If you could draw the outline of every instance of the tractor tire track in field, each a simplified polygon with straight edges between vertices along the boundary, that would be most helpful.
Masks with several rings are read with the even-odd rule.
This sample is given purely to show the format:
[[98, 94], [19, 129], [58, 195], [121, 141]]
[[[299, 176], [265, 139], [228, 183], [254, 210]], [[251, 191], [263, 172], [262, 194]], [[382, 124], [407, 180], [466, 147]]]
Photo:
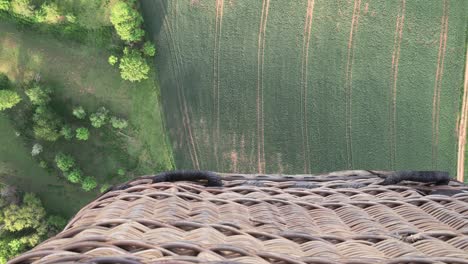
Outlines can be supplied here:
[[[180, 84], [180, 79], [177, 74], [181, 75], [181, 68], [179, 60], [178, 52], [178, 47], [175, 42], [171, 28], [171, 26], [166, 16], [164, 16], [164, 22], [162, 26], [166, 28], [165, 32], [168, 43], [169, 51], [173, 54], [171, 55], [174, 73], [174, 76], [176, 80], [176, 85], [178, 98], [181, 105], [180, 111], [183, 115], [183, 125], [184, 129], [188, 134], [189, 150], [191, 157], [193, 166], [197, 169], [200, 169], [197, 152], [196, 145], [193, 135], [190, 122], [190, 118], [188, 112], [188, 108], [186, 102], [185, 94], [183, 88], [183, 84]], [[166, 10], [162, 1], [158, 1], [164, 14], [167, 14]]]
[[468, 116], [468, 51], [467, 49], [465, 60], [465, 66], [464, 85], [462, 103], [461, 115], [458, 127], [458, 145], [457, 166], [457, 180], [464, 182], [464, 174], [465, 152], [466, 142], [467, 138]]
[[396, 134], [396, 110], [397, 102], [396, 104], [397, 92], [398, 69], [403, 32], [405, 15], [405, 10], [406, 0], [401, 0], [400, 9], [396, 19], [396, 24], [394, 36], [394, 44], [392, 56], [392, 75], [391, 97], [390, 122], [390, 166], [393, 170], [395, 168], [396, 160], [396, 141], [397, 143]]
[[438, 55], [437, 62], [436, 77], [435, 81], [433, 98], [432, 117], [432, 166], [434, 170], [437, 167], [438, 157], [439, 133], [440, 109], [440, 95], [442, 87], [442, 83], [444, 67], [444, 60], [445, 58], [448, 33], [448, 0], [444, 0], [443, 5], [443, 13], [441, 19], [441, 24]]
[[352, 133], [352, 71], [354, 59], [354, 49], [355, 41], [354, 36], [357, 31], [358, 27], [360, 12], [361, 0], [354, 0], [354, 6], [350, 31], [348, 44], [346, 68], [345, 77], [346, 111], [346, 130], [347, 152], [347, 166], [349, 170], [354, 167], [353, 159], [352, 138], [351, 131]]
[[265, 159], [264, 142], [264, 124], [263, 101], [263, 81], [264, 61], [265, 39], [265, 34], [267, 22], [270, 0], [262, 0], [262, 7], [261, 20], [259, 29], [258, 40], [258, 50], [257, 57], [258, 61], [257, 72], [257, 134], [257, 157], [258, 173], [264, 173], [266, 165]]
[[311, 34], [311, 28], [313, 19], [313, 15], [314, 5], [315, 0], [308, 0], [307, 12], [306, 17], [306, 21], [304, 27], [304, 33], [302, 53], [301, 78], [302, 89], [301, 90], [301, 101], [302, 123], [302, 134], [303, 146], [304, 168], [304, 173], [307, 174], [311, 172], [310, 165], [310, 153], [309, 140], [307, 118], [307, 100], [308, 78], [308, 72], [309, 46]]
[[216, 0], [215, 36], [214, 41], [213, 66], [213, 111], [215, 114], [215, 127], [214, 131], [215, 131], [213, 139], [214, 152], [218, 170], [221, 169], [219, 165], [218, 145], [220, 142], [220, 93], [219, 89], [220, 83], [220, 61], [221, 43], [222, 25], [224, 6], [224, 0]]

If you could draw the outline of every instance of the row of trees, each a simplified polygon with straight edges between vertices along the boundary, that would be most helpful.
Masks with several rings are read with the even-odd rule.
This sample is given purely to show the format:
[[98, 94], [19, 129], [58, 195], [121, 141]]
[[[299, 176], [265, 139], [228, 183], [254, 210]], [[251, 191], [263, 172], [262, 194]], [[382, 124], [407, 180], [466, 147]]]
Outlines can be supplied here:
[[53, 2], [46, 1], [40, 6], [35, 6], [34, 1], [28, 0], [0, 0], [0, 11], [5, 11], [11, 13], [12, 15], [20, 17], [27, 20], [40, 23], [55, 24], [66, 22], [73, 23], [76, 19], [74, 15], [70, 14], [63, 14], [61, 13], [57, 4]]
[[9, 260], [22, 252], [35, 246], [48, 236], [54, 235], [64, 228], [66, 224], [66, 220], [62, 217], [51, 215], [47, 215], [45, 210], [39, 198], [33, 194], [27, 193], [22, 196], [13, 188], [8, 186], [0, 186], [0, 264], [4, 264]]
[[137, 9], [137, 4], [135, 0], [119, 0], [111, 8], [110, 20], [119, 36], [126, 44], [121, 58], [114, 55], [109, 56], [109, 63], [112, 65], [119, 63], [119, 67], [122, 79], [135, 82], [147, 79], [150, 69], [147, 61], [145, 57], [154, 57], [156, 53], [156, 49], [150, 41], [143, 42], [145, 34], [142, 28], [143, 18]]
[[74, 158], [70, 155], [62, 153], [58, 153], [55, 157], [56, 166], [60, 169], [63, 174], [71, 183], [80, 184], [83, 190], [87, 191], [91, 191], [97, 187], [97, 182], [94, 177], [90, 176], [83, 177], [83, 173], [77, 166]]

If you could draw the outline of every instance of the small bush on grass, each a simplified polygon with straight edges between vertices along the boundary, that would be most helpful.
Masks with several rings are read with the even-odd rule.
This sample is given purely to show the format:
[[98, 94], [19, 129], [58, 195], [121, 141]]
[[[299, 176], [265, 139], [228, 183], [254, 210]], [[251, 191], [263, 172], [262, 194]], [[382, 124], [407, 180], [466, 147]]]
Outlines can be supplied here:
[[86, 117], [86, 113], [83, 107], [81, 106], [77, 106], [79, 107], [75, 107], [72, 112], [75, 117], [79, 119], [84, 119]]
[[36, 156], [40, 154], [43, 150], [42, 144], [41, 146], [39, 143], [37, 143], [33, 145], [31, 153], [32, 156]]
[[114, 128], [119, 129], [123, 129], [127, 127], [128, 126], [128, 122], [125, 119], [116, 117], [115, 116], [111, 118], [111, 123]]
[[117, 63], [119, 59], [117, 59], [119, 58], [113, 55], [111, 55], [108, 59], [109, 64], [113, 66]]
[[79, 140], [84, 140], [84, 141], [88, 140], [89, 136], [89, 131], [88, 129], [84, 127], [81, 127], [76, 129], [76, 138]]
[[86, 191], [90, 191], [96, 188], [97, 187], [97, 183], [94, 177], [88, 176], [87, 178], [86, 176], [82, 182], [82, 189]]
[[71, 127], [67, 125], [64, 125], [61, 130], [60, 133], [66, 140], [70, 140], [74, 137], [74, 133]]
[[56, 141], [60, 136], [59, 130], [60, 124], [60, 120], [56, 114], [52, 110], [46, 106], [37, 107], [33, 116], [33, 121], [34, 123], [33, 128], [36, 138], [45, 140], [50, 141]]
[[58, 153], [55, 157], [55, 161], [58, 168], [63, 172], [67, 172], [75, 165], [75, 161], [72, 156], [64, 154], [65, 153]]
[[67, 179], [72, 183], [80, 183], [82, 180], [82, 172], [80, 170], [76, 169], [72, 170], [67, 176]]
[[47, 88], [43, 88], [36, 84], [25, 92], [32, 104], [37, 105], [45, 105], [50, 102], [51, 98], [50, 99], [51, 90]]
[[91, 125], [96, 128], [100, 128], [102, 126], [106, 124], [108, 117], [109, 111], [104, 107], [100, 107], [97, 112], [90, 115], [90, 117]]
[[146, 41], [143, 46], [142, 51], [144, 55], [151, 57], [155, 56], [156, 52], [156, 50], [154, 44], [149, 41]]

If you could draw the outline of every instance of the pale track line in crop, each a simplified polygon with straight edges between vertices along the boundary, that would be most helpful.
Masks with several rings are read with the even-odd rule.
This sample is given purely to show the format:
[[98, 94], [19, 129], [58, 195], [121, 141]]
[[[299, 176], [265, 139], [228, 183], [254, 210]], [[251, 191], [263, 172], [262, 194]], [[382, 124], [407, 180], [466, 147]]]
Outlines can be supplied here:
[[220, 66], [219, 68], [220, 61], [220, 57], [221, 47], [220, 43], [221, 41], [222, 27], [222, 23], [224, 7], [224, 0], [217, 0], [216, 3], [215, 33], [214, 45], [213, 64], [213, 99], [215, 118], [215, 125], [216, 123], [214, 140], [213, 144], [215, 157], [217, 163], [217, 167], [219, 168], [218, 145], [220, 141], [220, 98], [219, 94], [220, 78], [219, 79], [220, 71]]
[[468, 48], [467, 50], [465, 60], [465, 67], [464, 84], [462, 104], [461, 115], [458, 128], [458, 145], [457, 166], [457, 180], [464, 182], [464, 172], [465, 154], [465, 150], [467, 137], [468, 115]]
[[444, 68], [444, 60], [445, 58], [448, 28], [448, 11], [447, 0], [444, 0], [443, 7], [443, 14], [441, 18], [441, 26], [439, 42], [439, 46], [437, 62], [436, 76], [434, 88], [433, 102], [432, 117], [432, 166], [434, 170], [437, 166], [438, 156], [439, 128], [440, 114], [440, 94], [442, 87], [442, 80]]
[[350, 33], [349, 37], [347, 54], [346, 75], [345, 87], [346, 95], [346, 129], [347, 151], [347, 164], [349, 169], [353, 167], [352, 146], [352, 134], [351, 136], [352, 128], [352, 69], [354, 58], [354, 33], [357, 32], [360, 13], [361, 0], [354, 0], [354, 6], [351, 25]]
[[266, 165], [265, 159], [264, 144], [264, 124], [263, 101], [263, 76], [264, 60], [265, 38], [265, 34], [268, 15], [269, 7], [270, 0], [262, 0], [262, 9], [261, 20], [258, 37], [258, 49], [257, 58], [258, 62], [257, 71], [257, 133], [257, 163], [259, 173], [264, 173]]
[[312, 19], [313, 21], [314, 0], [308, 0], [307, 12], [306, 17], [306, 22], [304, 26], [304, 33], [302, 54], [301, 77], [302, 86], [301, 89], [302, 130], [303, 147], [304, 167], [304, 173], [310, 173], [310, 152], [308, 132], [307, 115], [307, 99], [308, 77], [308, 58], [309, 46], [311, 33]]
[[399, 62], [401, 46], [402, 37], [404, 24], [405, 12], [405, 8], [406, 0], [401, 0], [401, 4], [400, 8], [399, 13], [396, 19], [396, 23], [394, 39], [394, 46], [392, 56], [392, 75], [393, 79], [392, 81], [391, 96], [392, 100], [391, 105], [391, 117], [390, 119], [391, 125], [390, 129], [391, 133], [390, 140], [391, 144], [390, 155], [391, 168], [394, 169], [396, 161], [396, 123], [396, 102], [397, 92], [398, 70]]
[[[178, 93], [178, 97], [181, 102], [183, 106], [181, 111], [184, 116], [183, 120], [185, 123], [184, 128], [188, 131], [189, 137], [189, 141], [192, 148], [191, 155], [193, 155], [193, 164], [196, 169], [200, 169], [197, 152], [196, 145], [193, 135], [190, 122], [190, 118], [188, 112], [184, 90], [181, 83], [179, 85], [180, 79], [175, 75], [177, 85]], [[166, 34], [168, 41], [172, 42], [172, 48], [174, 49], [173, 56], [170, 57], [175, 58], [175, 64], [179, 75], [182, 73], [181, 70], [178, 53], [180, 53], [174, 39], [170, 24], [166, 16], [164, 16], [164, 23], [166, 26]], [[158, 1], [164, 14], [167, 14], [166, 10], [162, 1]], [[171, 46], [169, 42], [169, 47]]]

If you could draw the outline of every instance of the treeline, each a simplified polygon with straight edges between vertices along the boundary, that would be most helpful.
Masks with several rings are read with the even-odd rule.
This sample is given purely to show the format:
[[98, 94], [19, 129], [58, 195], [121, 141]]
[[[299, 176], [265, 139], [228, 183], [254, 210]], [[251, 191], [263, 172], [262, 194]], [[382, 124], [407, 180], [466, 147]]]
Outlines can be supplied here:
[[[48, 30], [74, 39], [80, 41], [84, 39], [93, 39], [101, 45], [109, 44], [108, 29], [107, 24], [102, 21], [93, 24], [86, 20], [95, 20], [99, 21], [98, 17], [90, 18], [86, 16], [82, 17], [79, 12], [74, 12], [61, 6], [62, 3], [58, 0], [52, 1], [42, 1], [41, 5], [35, 4], [39, 1], [27, 0], [0, 0], [0, 13], [8, 14], [13, 18], [20, 22], [38, 26], [43, 30]], [[124, 48], [111, 48], [116, 51], [109, 58], [109, 63], [113, 66], [118, 66], [122, 79], [134, 82], [141, 81], [147, 79], [151, 68], [146, 59], [156, 56], [156, 47], [150, 42], [145, 40], [145, 32], [143, 29], [143, 18], [138, 11], [138, 4], [136, 0], [119, 0], [114, 2], [108, 7], [110, 10], [109, 21], [116, 33], [122, 42]], [[83, 0], [82, 3], [86, 8], [78, 10], [86, 13], [100, 2], [104, 3], [109, 1]]]
[[[22, 136], [29, 139], [32, 143], [31, 155], [38, 160], [40, 166], [44, 168], [50, 168], [50, 163], [55, 163], [54, 167], [58, 169], [65, 179], [74, 184], [80, 184], [83, 190], [88, 191], [94, 190], [98, 185], [94, 176], [85, 176], [82, 169], [72, 156], [61, 151], [55, 154], [53, 161], [47, 161], [46, 156], [50, 156], [54, 153], [47, 153], [50, 155], [44, 155], [44, 151], [48, 150], [47, 146], [56, 141], [62, 139], [70, 142], [75, 141], [75, 144], [79, 144], [79, 141], [87, 141], [92, 135], [89, 129], [110, 129], [120, 133], [129, 126], [126, 119], [111, 114], [109, 110], [102, 106], [88, 115], [83, 106], [75, 106], [70, 113], [74, 120], [67, 117], [67, 115], [56, 111], [52, 103], [53, 94], [51, 89], [44, 84], [36, 80], [29, 83], [25, 83], [21, 85], [22, 89], [13, 89], [13, 86], [5, 75], [0, 74], [0, 111], [12, 108], [21, 103], [19, 109], [11, 109], [10, 114], [14, 117], [22, 120]], [[105, 183], [101, 185], [101, 189], [105, 189], [109, 185]], [[119, 172], [125, 170], [120, 168]]]
[[4, 264], [10, 259], [35, 246], [48, 237], [52, 236], [61, 231], [66, 226], [66, 220], [59, 216], [47, 214], [39, 198], [33, 194], [29, 193], [21, 194], [13, 186], [0, 185], [0, 264]]

